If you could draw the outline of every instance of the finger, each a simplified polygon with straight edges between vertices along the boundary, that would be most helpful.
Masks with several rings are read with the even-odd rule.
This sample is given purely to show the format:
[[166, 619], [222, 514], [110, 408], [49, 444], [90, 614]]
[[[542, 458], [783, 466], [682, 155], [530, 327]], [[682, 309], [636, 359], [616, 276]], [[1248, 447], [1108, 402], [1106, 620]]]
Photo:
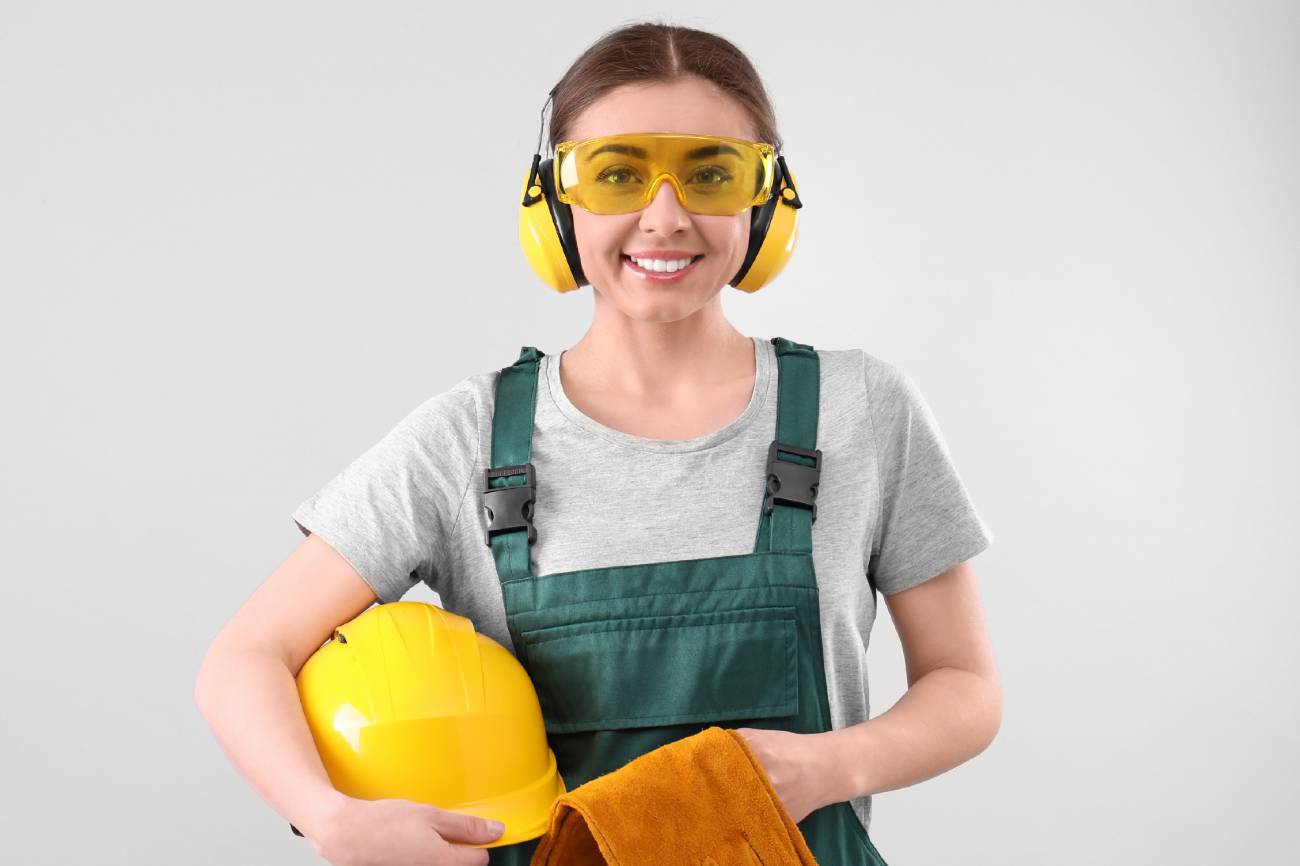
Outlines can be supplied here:
[[504, 833], [504, 826], [496, 822], [492, 822], [493, 826], [484, 818], [477, 816], [443, 810], [436, 807], [430, 807], [433, 811], [431, 818], [435, 828], [444, 839], [454, 840], [478, 844], [494, 841]]

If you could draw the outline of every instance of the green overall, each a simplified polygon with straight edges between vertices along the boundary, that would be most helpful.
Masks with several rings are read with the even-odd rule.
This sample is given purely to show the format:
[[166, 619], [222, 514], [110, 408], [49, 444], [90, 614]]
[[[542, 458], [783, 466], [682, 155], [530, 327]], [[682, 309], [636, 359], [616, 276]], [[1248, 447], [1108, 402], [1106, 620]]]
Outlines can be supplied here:
[[[819, 394], [819, 362], [813, 347], [777, 337], [778, 403], [775, 438], [769, 449], [766, 486], [753, 553], [533, 575], [530, 560], [535, 474], [530, 461], [539, 364], [543, 351], [523, 346], [518, 360], [499, 375], [492, 428], [491, 467], [484, 470], [487, 537], [501, 582], [508, 627], [517, 655], [538, 692], [548, 740], [569, 791], [645, 753], [715, 725], [818, 733], [831, 730], [823, 660], [818, 595], [811, 544], [821, 454], [815, 449]], [[820, 866], [885, 865], [848, 802], [837, 802], [810, 813], [798, 825]], [[528, 865], [539, 839], [488, 849], [491, 864]]]

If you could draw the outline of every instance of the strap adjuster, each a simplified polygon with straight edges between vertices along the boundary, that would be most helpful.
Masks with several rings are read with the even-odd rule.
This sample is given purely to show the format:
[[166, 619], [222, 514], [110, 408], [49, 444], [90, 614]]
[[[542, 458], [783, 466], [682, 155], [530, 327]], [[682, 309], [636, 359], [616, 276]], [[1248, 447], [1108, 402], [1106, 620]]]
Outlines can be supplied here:
[[[763, 508], [764, 515], [770, 515], [776, 502], [807, 506], [812, 509], [812, 520], [816, 520], [816, 498], [820, 475], [822, 452], [818, 449], [805, 449], [773, 440], [769, 448], [766, 470], [766, 492]], [[814, 461], [811, 466], [777, 458], [780, 451], [810, 458]]]
[[[485, 544], [490, 547], [491, 538], [494, 534], [526, 528], [528, 544], [536, 542], [536, 531], [532, 520], [535, 488], [535, 469], [531, 463], [484, 469], [483, 509], [488, 523], [485, 533]], [[489, 482], [493, 478], [512, 476], [526, 474], [525, 484], [492, 488]]]

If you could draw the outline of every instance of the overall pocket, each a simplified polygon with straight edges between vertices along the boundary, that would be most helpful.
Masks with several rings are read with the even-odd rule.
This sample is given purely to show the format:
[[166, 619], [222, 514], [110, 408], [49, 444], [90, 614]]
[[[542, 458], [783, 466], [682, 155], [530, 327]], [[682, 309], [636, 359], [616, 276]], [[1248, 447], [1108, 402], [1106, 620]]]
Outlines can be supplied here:
[[523, 657], [540, 700], [548, 734], [690, 724], [694, 723], [744, 726], [753, 719], [795, 716], [799, 710], [797, 611], [792, 604], [699, 613], [592, 620], [521, 631]]

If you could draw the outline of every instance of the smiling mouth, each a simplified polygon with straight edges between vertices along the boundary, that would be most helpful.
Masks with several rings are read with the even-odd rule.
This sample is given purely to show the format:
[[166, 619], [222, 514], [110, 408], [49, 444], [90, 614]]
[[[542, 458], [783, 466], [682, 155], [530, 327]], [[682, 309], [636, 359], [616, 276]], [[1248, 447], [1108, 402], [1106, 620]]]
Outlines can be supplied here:
[[689, 270], [706, 255], [700, 254], [691, 258], [689, 264], [674, 271], [658, 271], [645, 268], [638, 264], [628, 254], [621, 254], [622, 261], [636, 272], [642, 274], [661, 277], [671, 277]]

